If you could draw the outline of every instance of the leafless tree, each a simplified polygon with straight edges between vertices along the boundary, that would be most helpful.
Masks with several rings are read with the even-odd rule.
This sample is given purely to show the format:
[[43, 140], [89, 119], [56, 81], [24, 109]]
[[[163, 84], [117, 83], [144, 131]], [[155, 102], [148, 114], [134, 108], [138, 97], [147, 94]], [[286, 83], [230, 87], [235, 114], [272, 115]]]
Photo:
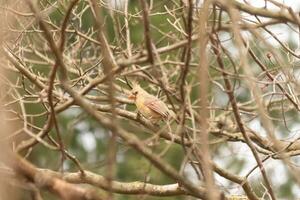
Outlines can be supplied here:
[[[297, 128], [300, 106], [298, 97], [299, 87], [299, 38], [300, 17], [295, 8], [275, 0], [258, 1], [261, 5], [233, 0], [214, 0], [194, 1], [190, 0], [154, 1], [111, 0], [107, 2], [93, 0], [49, 1], [18, 0], [14, 2], [1, 1], [2, 30], [1, 59], [1, 92], [3, 133], [0, 140], [3, 145], [1, 173], [10, 189], [14, 189], [25, 199], [53, 199], [52, 193], [61, 199], [114, 199], [119, 194], [136, 198], [166, 197], [190, 199], [261, 199], [300, 198], [298, 193], [283, 195], [281, 186], [290, 182], [299, 192], [300, 174], [299, 165], [300, 143]], [[133, 81], [139, 83], [145, 90], [161, 99], [176, 114], [175, 118], [154, 123], [135, 109], [134, 102], [127, 98]], [[72, 142], [86, 131], [74, 131], [78, 124], [96, 127], [99, 131], [93, 135], [92, 142], [103, 140], [101, 151], [103, 163], [100, 170], [93, 170], [87, 158], [83, 158]], [[130, 162], [146, 172], [141, 176], [125, 180], [117, 174], [124, 162]], [[169, 181], [159, 182], [151, 171], [153, 167]], [[125, 157], [119, 150], [128, 151], [132, 149], [136, 152], [122, 161], [117, 160]], [[170, 152], [179, 152], [174, 165]], [[93, 148], [89, 154], [99, 150]], [[7, 124], [10, 128], [4, 129]]]

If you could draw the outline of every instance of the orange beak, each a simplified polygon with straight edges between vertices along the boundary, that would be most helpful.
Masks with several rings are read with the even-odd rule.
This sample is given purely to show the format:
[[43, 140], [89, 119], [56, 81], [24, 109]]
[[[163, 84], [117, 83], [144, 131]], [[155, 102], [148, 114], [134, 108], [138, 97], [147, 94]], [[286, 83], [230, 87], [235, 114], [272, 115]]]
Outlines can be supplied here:
[[135, 100], [136, 99], [136, 95], [131, 94], [127, 96], [129, 97], [128, 98], [132, 100]]

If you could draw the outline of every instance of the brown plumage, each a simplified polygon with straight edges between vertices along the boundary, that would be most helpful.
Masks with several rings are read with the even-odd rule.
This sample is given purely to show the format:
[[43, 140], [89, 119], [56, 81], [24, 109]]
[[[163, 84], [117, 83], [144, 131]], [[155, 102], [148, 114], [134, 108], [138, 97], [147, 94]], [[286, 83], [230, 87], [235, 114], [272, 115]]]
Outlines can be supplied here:
[[138, 84], [134, 83], [133, 88], [130, 93], [129, 98], [134, 100], [135, 104], [136, 105], [139, 112], [145, 117], [155, 123], [162, 119], [168, 119], [171, 117], [175, 118], [175, 114], [173, 111], [169, 110], [166, 104], [162, 101], [156, 97], [150, 94], [140, 87]]

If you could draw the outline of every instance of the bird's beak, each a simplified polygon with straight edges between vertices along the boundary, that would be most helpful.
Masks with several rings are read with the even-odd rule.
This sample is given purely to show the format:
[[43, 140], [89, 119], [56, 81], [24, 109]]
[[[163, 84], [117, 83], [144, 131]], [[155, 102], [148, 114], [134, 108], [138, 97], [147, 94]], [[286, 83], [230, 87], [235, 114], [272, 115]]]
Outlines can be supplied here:
[[130, 94], [128, 96], [129, 99], [134, 100], [136, 99], [136, 95]]

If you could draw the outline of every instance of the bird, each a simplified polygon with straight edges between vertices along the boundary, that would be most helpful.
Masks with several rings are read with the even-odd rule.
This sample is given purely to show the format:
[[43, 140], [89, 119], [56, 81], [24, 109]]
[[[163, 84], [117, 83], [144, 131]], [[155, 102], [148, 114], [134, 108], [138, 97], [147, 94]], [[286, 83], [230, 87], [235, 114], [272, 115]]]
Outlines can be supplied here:
[[157, 123], [161, 120], [169, 120], [172, 118], [176, 119], [176, 116], [174, 112], [168, 108], [168, 106], [162, 101], [158, 98], [153, 95], [150, 94], [146, 91], [137, 83], [133, 83], [133, 86], [128, 97], [129, 99], [133, 100], [137, 108], [137, 109], [142, 115], [153, 123]]

